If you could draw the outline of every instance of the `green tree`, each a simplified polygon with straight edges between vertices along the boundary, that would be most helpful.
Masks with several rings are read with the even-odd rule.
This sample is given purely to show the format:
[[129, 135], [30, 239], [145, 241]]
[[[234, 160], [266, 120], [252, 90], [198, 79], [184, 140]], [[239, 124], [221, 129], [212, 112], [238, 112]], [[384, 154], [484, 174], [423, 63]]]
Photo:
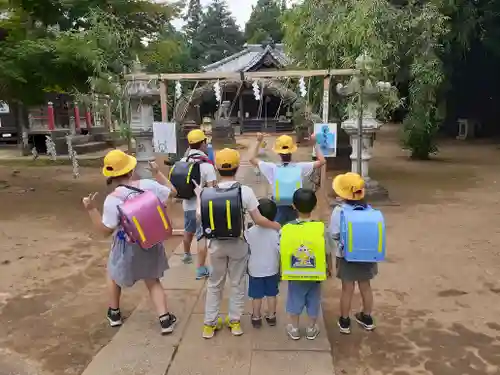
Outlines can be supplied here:
[[245, 37], [248, 43], [260, 43], [270, 37], [277, 43], [281, 42], [283, 38], [282, 26], [281, 21], [283, 3], [279, 4], [277, 0], [258, 0], [256, 5], [253, 7], [252, 12], [245, 28]]
[[387, 0], [305, 0], [288, 11], [284, 18], [285, 42], [298, 65], [309, 68], [354, 68], [356, 57], [366, 52], [374, 59], [374, 78], [390, 80], [398, 84], [403, 81], [409, 84], [409, 96], [406, 102], [409, 113], [405, 120], [404, 145], [409, 148], [414, 158], [426, 158], [436, 150], [434, 136], [440, 122], [438, 114], [438, 95], [443, 81], [442, 66], [439, 55], [444, 50], [440, 40], [447, 34], [446, 18], [433, 3], [419, 4], [408, 4], [404, 7], [392, 5]]
[[202, 15], [203, 14], [201, 5], [200, 0], [189, 0], [187, 12], [184, 18], [186, 25], [184, 26], [184, 30], [188, 40], [191, 41], [196, 37], [199, 31], [201, 23]]
[[230, 12], [224, 0], [214, 0], [207, 8], [203, 15], [200, 30], [197, 37], [192, 43], [198, 43], [203, 52], [201, 59], [202, 64], [209, 64], [220, 60], [241, 50], [244, 43], [244, 38], [242, 33], [238, 27], [234, 18]]

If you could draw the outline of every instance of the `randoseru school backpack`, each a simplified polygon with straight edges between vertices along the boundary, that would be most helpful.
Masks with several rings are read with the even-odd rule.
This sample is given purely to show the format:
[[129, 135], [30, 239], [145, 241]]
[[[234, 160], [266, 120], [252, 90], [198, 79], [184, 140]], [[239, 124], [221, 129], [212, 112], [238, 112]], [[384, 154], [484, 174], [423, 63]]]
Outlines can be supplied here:
[[370, 206], [357, 206], [343, 204], [340, 220], [340, 241], [343, 251], [345, 260], [349, 262], [380, 262], [385, 259], [386, 245], [386, 238], [384, 217], [381, 211], [374, 209]]
[[208, 239], [217, 238], [217, 239], [232, 238], [237, 238], [241, 236], [244, 226], [244, 213], [242, 201], [241, 186], [238, 182], [227, 188], [221, 188], [217, 187], [211, 188], [204, 188], [201, 194], [201, 219], [204, 236]]
[[190, 155], [192, 156], [187, 156], [186, 161], [177, 161], [172, 167], [169, 174], [169, 179], [170, 181], [177, 191], [177, 198], [188, 199], [195, 197], [195, 191], [194, 193], [195, 186], [192, 180], [195, 180], [199, 185], [201, 182], [201, 176], [200, 163], [209, 163], [213, 165], [213, 162], [205, 156], [201, 155]]
[[125, 185], [119, 185], [132, 191], [125, 199], [123, 203], [118, 206], [121, 224], [126, 234], [128, 241], [139, 244], [144, 249], [148, 249], [159, 243], [161, 243], [172, 235], [172, 227], [169, 219], [166, 213], [164, 205], [152, 191], [143, 190], [136, 187]]
[[275, 175], [275, 180], [273, 186], [273, 196], [274, 200], [277, 205], [285, 205], [290, 206], [293, 202], [293, 196], [296, 190], [300, 189], [302, 186], [302, 175], [301, 168], [297, 166], [291, 165], [285, 165], [277, 167]]

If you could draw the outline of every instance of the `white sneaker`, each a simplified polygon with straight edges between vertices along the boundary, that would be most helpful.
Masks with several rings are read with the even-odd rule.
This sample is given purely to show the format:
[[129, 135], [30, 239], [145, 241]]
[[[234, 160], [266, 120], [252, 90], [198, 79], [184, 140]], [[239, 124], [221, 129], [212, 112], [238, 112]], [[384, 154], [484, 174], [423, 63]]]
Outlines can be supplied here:
[[288, 324], [286, 328], [288, 336], [292, 339], [294, 340], [298, 340], [301, 338], [299, 329], [294, 327], [293, 326], [292, 324]]

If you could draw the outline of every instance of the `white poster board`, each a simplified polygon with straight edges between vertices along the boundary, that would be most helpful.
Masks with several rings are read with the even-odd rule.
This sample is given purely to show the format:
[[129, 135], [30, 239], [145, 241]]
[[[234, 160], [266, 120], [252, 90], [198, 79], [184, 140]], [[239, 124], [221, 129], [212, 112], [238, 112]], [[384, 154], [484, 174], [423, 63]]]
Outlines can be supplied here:
[[325, 157], [336, 157], [337, 151], [337, 123], [315, 123], [314, 126], [314, 134], [315, 132], [317, 142], [320, 146], [322, 152]]
[[175, 123], [165, 122], [153, 122], [153, 141], [154, 151], [157, 153], [170, 154], [174, 154], [177, 152], [176, 127]]
[[0, 101], [0, 114], [8, 114], [10, 113], [10, 109], [8, 104], [6, 102], [2, 101]]

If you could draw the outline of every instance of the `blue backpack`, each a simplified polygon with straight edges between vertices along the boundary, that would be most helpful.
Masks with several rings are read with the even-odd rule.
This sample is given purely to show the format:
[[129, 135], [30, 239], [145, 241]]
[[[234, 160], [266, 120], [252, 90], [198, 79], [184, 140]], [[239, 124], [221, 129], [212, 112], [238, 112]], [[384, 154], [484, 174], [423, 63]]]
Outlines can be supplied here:
[[277, 167], [275, 175], [275, 180], [273, 186], [273, 196], [275, 201], [277, 205], [285, 205], [290, 206], [293, 202], [293, 196], [296, 190], [300, 189], [302, 186], [302, 172], [300, 167], [291, 165], [284, 165]]
[[368, 205], [366, 207], [344, 204], [342, 210], [340, 220], [340, 242], [342, 246], [345, 260], [349, 262], [380, 262], [385, 259], [386, 243], [385, 224], [383, 214], [378, 210], [374, 209]]

